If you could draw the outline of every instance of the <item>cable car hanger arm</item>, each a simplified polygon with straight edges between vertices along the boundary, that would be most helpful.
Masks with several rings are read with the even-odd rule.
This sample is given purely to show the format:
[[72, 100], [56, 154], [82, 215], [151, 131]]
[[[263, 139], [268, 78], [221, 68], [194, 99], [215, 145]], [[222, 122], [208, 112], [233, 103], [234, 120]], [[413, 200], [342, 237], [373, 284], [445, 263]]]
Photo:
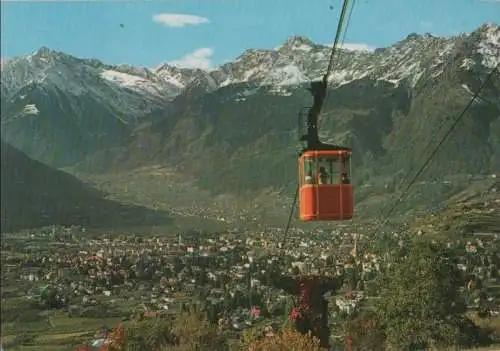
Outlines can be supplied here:
[[344, 0], [344, 1], [337, 28], [336, 34], [331, 53], [327, 70], [321, 81], [312, 81], [309, 90], [313, 97], [313, 105], [310, 109], [307, 116], [307, 134], [303, 136], [300, 140], [306, 142], [306, 149], [323, 148], [326, 144], [320, 142], [318, 132], [318, 121], [324, 102], [326, 94], [329, 76], [332, 70], [338, 43], [341, 35], [345, 20], [345, 15], [347, 12], [349, 0]]

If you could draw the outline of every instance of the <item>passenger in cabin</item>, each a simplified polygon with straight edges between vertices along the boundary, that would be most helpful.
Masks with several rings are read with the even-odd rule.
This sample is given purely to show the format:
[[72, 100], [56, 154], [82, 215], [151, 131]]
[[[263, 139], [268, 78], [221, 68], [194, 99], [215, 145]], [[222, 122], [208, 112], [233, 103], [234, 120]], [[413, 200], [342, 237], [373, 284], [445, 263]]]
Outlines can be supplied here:
[[326, 168], [322, 166], [319, 169], [318, 173], [317, 171], [317, 180], [318, 184], [327, 184], [328, 178], [328, 174], [325, 169]]
[[342, 184], [350, 184], [350, 181], [348, 177], [347, 173], [343, 172], [345, 173], [342, 173], [341, 178]]
[[313, 184], [314, 182], [314, 178], [313, 180], [312, 174], [307, 174], [305, 178], [305, 183], [308, 184]]

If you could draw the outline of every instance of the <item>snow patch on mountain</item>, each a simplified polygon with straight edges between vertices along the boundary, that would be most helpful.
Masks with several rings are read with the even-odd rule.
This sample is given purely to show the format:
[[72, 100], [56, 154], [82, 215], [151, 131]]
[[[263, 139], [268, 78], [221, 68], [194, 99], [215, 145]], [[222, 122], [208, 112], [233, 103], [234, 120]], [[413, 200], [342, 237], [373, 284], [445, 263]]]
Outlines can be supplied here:
[[492, 69], [500, 64], [500, 27], [496, 25], [490, 23], [483, 26], [483, 39], [478, 45], [477, 51], [482, 57], [482, 64], [486, 67]]
[[186, 86], [205, 73], [204, 71], [199, 69], [185, 68], [181, 68], [170, 65], [166, 63], [160, 65], [150, 71], [154, 73], [153, 74], [165, 82], [169, 83], [181, 89], [186, 87]]
[[279, 67], [271, 71], [262, 81], [262, 85], [274, 85], [278, 86], [289, 85], [297, 85], [308, 82], [309, 78], [295, 65], [291, 63], [283, 67]]
[[272, 86], [271, 89], [268, 90], [269, 93], [272, 93], [276, 95], [287, 96], [291, 96], [293, 93], [288, 89], [281, 85], [276, 85], [278, 86]]
[[460, 66], [462, 68], [465, 70], [471, 70], [474, 65], [474, 60], [470, 58], [464, 58]]
[[112, 70], [103, 70], [101, 73], [101, 77], [104, 79], [117, 84], [122, 87], [131, 89], [135, 90], [139, 92], [152, 94], [156, 95], [160, 95], [165, 91], [165, 87], [160, 84], [155, 83], [149, 80], [133, 75]]
[[475, 95], [468, 85], [466, 84], [461, 84], [461, 87], [465, 90], [470, 94], [473, 96]]
[[23, 112], [26, 115], [38, 115], [39, 113], [40, 112], [35, 104], [28, 104], [24, 107]]

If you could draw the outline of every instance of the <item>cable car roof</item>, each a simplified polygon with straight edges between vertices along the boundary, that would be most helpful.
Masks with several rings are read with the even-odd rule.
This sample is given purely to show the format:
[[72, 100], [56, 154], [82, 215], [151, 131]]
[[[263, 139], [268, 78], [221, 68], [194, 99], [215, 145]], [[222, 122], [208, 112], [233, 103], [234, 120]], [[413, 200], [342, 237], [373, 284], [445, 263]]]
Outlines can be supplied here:
[[322, 157], [333, 156], [348, 155], [352, 154], [350, 150], [305, 150], [301, 155], [301, 157]]
[[340, 154], [351, 153], [353, 149], [343, 146], [326, 144], [322, 143], [318, 147], [305, 149], [301, 152], [300, 156], [313, 156], [317, 155], [319, 156], [336, 155]]

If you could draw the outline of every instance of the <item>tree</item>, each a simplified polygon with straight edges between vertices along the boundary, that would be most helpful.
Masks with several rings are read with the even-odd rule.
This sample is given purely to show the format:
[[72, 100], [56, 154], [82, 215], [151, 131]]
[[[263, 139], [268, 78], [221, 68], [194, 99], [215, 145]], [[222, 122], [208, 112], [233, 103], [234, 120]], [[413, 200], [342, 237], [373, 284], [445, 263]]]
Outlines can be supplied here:
[[406, 258], [402, 257], [386, 271], [382, 280], [380, 298], [375, 306], [378, 317], [384, 324], [388, 344], [398, 350], [406, 350], [431, 344], [440, 345], [455, 345], [459, 342], [465, 318], [466, 305], [459, 293], [459, 287], [463, 285], [455, 261], [443, 245], [423, 242], [415, 244], [409, 251]]
[[60, 308], [64, 306], [66, 301], [61, 295], [61, 293], [55, 286], [49, 285], [43, 289], [39, 298], [40, 306], [47, 309], [56, 309]]
[[166, 319], [158, 318], [154, 319], [149, 319], [137, 322], [126, 329], [121, 323], [114, 329], [110, 333], [107, 338], [107, 343], [101, 347], [100, 351], [158, 351], [162, 350], [166, 347], [177, 344], [177, 338], [172, 332], [172, 323]]
[[319, 339], [313, 337], [309, 334], [301, 334], [301, 333], [288, 330], [277, 334], [276, 335], [259, 339], [250, 344], [248, 350], [251, 351], [278, 351], [282, 350], [297, 351], [301, 351], [305, 350], [312, 351], [319, 351], [328, 350], [325, 348], [321, 348]]
[[169, 345], [174, 345], [177, 339], [172, 330], [172, 323], [166, 319], [160, 318], [156, 318], [154, 319], [149, 319], [142, 322], [139, 329], [144, 339], [145, 345], [147, 345], [147, 350], [153, 350], [160, 349]]
[[380, 351], [385, 350], [385, 335], [380, 322], [375, 314], [367, 311], [363, 311], [351, 319], [350, 317], [345, 323], [344, 330], [345, 328], [345, 334], [351, 337], [353, 342], [352, 345], [352, 350], [357, 351]]
[[108, 343], [107, 343], [100, 348], [99, 351], [124, 351], [125, 337], [125, 330], [123, 324], [119, 323], [117, 327], [110, 332], [107, 338]]
[[201, 312], [192, 311], [189, 313], [181, 313], [176, 320], [173, 327], [173, 331], [176, 335], [178, 344], [175, 348], [170, 349], [174, 351], [209, 350], [224, 350], [228, 349], [226, 338], [218, 332], [217, 328], [209, 323], [203, 316]]
[[311, 332], [313, 336], [319, 339], [321, 347], [328, 348], [330, 331], [328, 327], [328, 303], [324, 297], [325, 293], [331, 291], [337, 291], [342, 285], [344, 277], [334, 277], [307, 275], [297, 275], [293, 277], [289, 276], [275, 274], [272, 280], [274, 286], [284, 290], [290, 294], [294, 295], [297, 301], [296, 305], [292, 310], [289, 318], [294, 321], [296, 330], [304, 334]]
[[73, 351], [91, 351], [92, 349], [87, 345], [77, 345]]

